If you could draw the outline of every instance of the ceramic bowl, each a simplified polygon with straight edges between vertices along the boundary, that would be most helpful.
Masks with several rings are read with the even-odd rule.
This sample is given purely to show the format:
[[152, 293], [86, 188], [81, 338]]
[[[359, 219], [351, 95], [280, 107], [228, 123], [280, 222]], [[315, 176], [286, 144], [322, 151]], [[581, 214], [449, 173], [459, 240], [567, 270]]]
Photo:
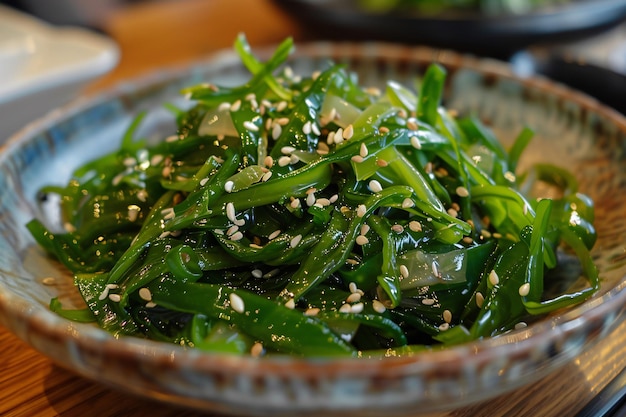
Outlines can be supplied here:
[[253, 358], [211, 354], [135, 338], [115, 338], [93, 326], [68, 321], [48, 311], [49, 298], [58, 296], [70, 303], [79, 299], [66, 272], [43, 253], [23, 226], [32, 217], [45, 215], [37, 210], [37, 190], [45, 184], [66, 182], [73, 168], [117, 146], [124, 130], [140, 110], [152, 110], [140, 134], [164, 137], [174, 131], [170, 113], [162, 109], [163, 102], [185, 103], [178, 93], [182, 87], [204, 81], [232, 85], [249, 77], [233, 53], [219, 53], [191, 67], [165, 70], [98, 97], [80, 100], [33, 124], [11, 139], [0, 156], [0, 233], [0, 322], [36, 349], [76, 373], [126, 391], [203, 410], [240, 415], [397, 415], [453, 408], [487, 399], [541, 378], [576, 357], [624, 319], [626, 307], [626, 221], [623, 215], [626, 198], [626, 119], [589, 98], [543, 79], [518, 79], [503, 64], [430, 49], [381, 44], [317, 43], [298, 45], [290, 64], [296, 73], [309, 73], [327, 63], [328, 58], [344, 63], [357, 72], [363, 85], [378, 85], [390, 78], [410, 85], [433, 60], [448, 68], [446, 106], [484, 119], [505, 142], [510, 142], [524, 125], [537, 131], [524, 163], [542, 161], [556, 162], [572, 171], [579, 178], [581, 191], [589, 194], [597, 204], [596, 228], [600, 237], [592, 253], [602, 275], [602, 291], [583, 304], [501, 336], [444, 350], [382, 359], [307, 359], [288, 357]]

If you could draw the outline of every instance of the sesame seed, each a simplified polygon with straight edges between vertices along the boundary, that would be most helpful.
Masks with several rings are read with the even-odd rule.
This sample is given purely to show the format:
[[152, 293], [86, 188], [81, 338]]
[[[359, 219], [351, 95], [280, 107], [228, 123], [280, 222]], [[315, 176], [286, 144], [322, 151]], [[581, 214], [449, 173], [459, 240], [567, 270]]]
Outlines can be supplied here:
[[100, 294], [98, 298], [99, 300], [103, 300], [107, 298], [109, 294], [109, 289], [110, 288], [106, 287], [105, 288]]
[[238, 225], [234, 225], [230, 227], [229, 227], [226, 232], [226, 235], [230, 236], [238, 231], [239, 227]]
[[287, 101], [283, 100], [277, 104], [276, 109], [278, 112], [282, 112], [283, 111], [287, 108], [288, 104]]
[[362, 156], [358, 155], [355, 155], [351, 157], [351, 161], [356, 162], [354, 163], [359, 163], [363, 162], [364, 158]]
[[255, 132], [259, 131], [259, 127], [251, 121], [244, 121], [243, 126], [248, 130]]
[[362, 312], [364, 308], [364, 304], [360, 302], [359, 303], [353, 304], [351, 307], [351, 313], [353, 313], [357, 314]]
[[287, 165], [291, 164], [291, 158], [288, 156], [281, 156], [278, 160], [278, 165], [281, 167], [287, 166]]
[[349, 285], [349, 290], [351, 293], [355, 293], [358, 292], [358, 287], [356, 283], [354, 282], [350, 282]]
[[414, 202], [409, 198], [405, 198], [402, 203], [402, 208], [411, 208], [414, 206]]
[[499, 277], [495, 270], [491, 270], [491, 271], [489, 274], [489, 283], [493, 286], [498, 285], [499, 283]]
[[375, 312], [382, 314], [383, 313], [386, 311], [386, 308], [383, 303], [378, 300], [374, 299], [372, 302], [372, 306]]
[[356, 213], [358, 217], [362, 217], [366, 214], [367, 210], [367, 208], [364, 204], [360, 204], [357, 208], [357, 212]]
[[469, 192], [466, 187], [460, 186], [456, 188], [456, 194], [460, 197], [467, 197], [469, 196]]
[[209, 179], [209, 178], [204, 177], [206, 178], [202, 178], [199, 182], [199, 185], [203, 187], [208, 183]]
[[138, 199], [142, 202], [146, 202], [147, 200], [148, 194], [146, 190], [142, 189], [143, 190], [138, 191], [136, 195]]
[[175, 142], [179, 140], [179, 139], [178, 135], [170, 135], [164, 140], [167, 142]]
[[431, 298], [425, 298], [421, 300], [422, 304], [427, 306], [431, 306], [435, 304], [435, 300]]
[[281, 153], [286, 155], [290, 155], [292, 153], [296, 150], [296, 148], [292, 146], [284, 146], [282, 147], [281, 148]]
[[53, 285], [57, 282], [56, 281], [54, 277], [46, 277], [42, 279], [42, 284], [47, 285]]
[[321, 134], [321, 132], [318, 126], [314, 123], [312, 123], [311, 126], [311, 130], [316, 136], [320, 136]]
[[366, 144], [361, 142], [359, 155], [364, 158], [368, 156], [369, 152], [369, 151]]
[[344, 304], [339, 308], [339, 312], [344, 313], [350, 313], [352, 312], [352, 308], [350, 304]]
[[242, 226], [245, 225], [245, 220], [243, 219], [235, 219], [234, 222], [234, 224], [238, 226]]
[[382, 126], [379, 128], [379, 132], [382, 134], [385, 134], [390, 132], [389, 128], [385, 126]]
[[175, 217], [175, 212], [173, 208], [166, 208], [161, 211], [162, 216], [163, 214], [163, 219], [166, 220], [167, 220], [171, 219]]
[[288, 124], [290, 120], [290, 119], [286, 117], [282, 117], [275, 120], [279, 125], [284, 126]]
[[282, 127], [280, 124], [276, 123], [275, 123], [272, 128], [272, 132], [271, 135], [274, 140], [276, 140], [281, 136], [282, 132]]
[[262, 270], [258, 269], [253, 269], [251, 272], [252, 276], [255, 278], [260, 278], [264, 275], [263, 274]]
[[161, 172], [162, 176], [166, 178], [170, 176], [172, 171], [172, 168], [169, 166], [165, 166], [162, 170]]
[[351, 293], [346, 299], [346, 302], [351, 303], [355, 303], [360, 301], [362, 296], [361, 295], [361, 294], [357, 292], [353, 292], [355, 293]]
[[363, 224], [360, 229], [360, 234], [362, 235], [366, 235], [370, 230], [370, 226], [367, 224]]
[[239, 110], [241, 106], [241, 100], [236, 100], [235, 102], [231, 104], [230, 109], [230, 111], [235, 112]]
[[145, 301], [152, 301], [152, 295], [151, 291], [147, 288], [145, 287], [143, 287], [139, 289], [138, 294], [141, 299]]
[[394, 232], [399, 234], [400, 233], [404, 232], [404, 228], [402, 225], [398, 224], [395, 224], [391, 226], [391, 230]]
[[312, 122], [308, 121], [305, 123], [304, 124], [302, 128], [302, 132], [306, 135], [309, 135], [311, 132], [311, 123]]
[[277, 229], [268, 236], [269, 241], [274, 239], [280, 235], [281, 231], [280, 229]]
[[443, 323], [438, 327], [440, 331], [445, 331], [449, 329], [450, 328], [450, 324], [448, 323]]
[[111, 301], [116, 302], [120, 302], [121, 300], [121, 296], [118, 294], [109, 294], [108, 297]]
[[360, 235], [358, 236], [357, 236], [355, 240], [356, 244], [361, 246], [369, 243], [369, 239], [366, 236]]
[[234, 205], [232, 202], [228, 202], [226, 205], [226, 214], [228, 219], [232, 222], [234, 222], [236, 219], [236, 214]]
[[271, 177], [273, 175], [272, 171], [268, 171], [262, 176], [261, 181], [264, 182], [268, 181]]
[[270, 271], [264, 274], [263, 277], [264, 278], [271, 278], [275, 276], [279, 273], [280, 273], [280, 269], [276, 268], [275, 268]]
[[153, 308], [157, 306], [156, 302], [150, 301], [145, 304], [146, 309], [147, 308]]
[[336, 108], [332, 107], [330, 111], [328, 116], [330, 121], [334, 121], [337, 117], [337, 112]]
[[410, 274], [408, 269], [406, 265], [400, 265], [399, 269], [401, 274], [402, 278], [406, 279], [408, 278]]
[[294, 298], [290, 298], [284, 305], [286, 308], [290, 309], [294, 309], [295, 307], [295, 302]]
[[529, 294], [530, 290], [530, 285], [529, 283], [525, 283], [519, 287], [519, 295], [523, 297], [527, 296]]
[[337, 140], [337, 139], [341, 139], [340, 140], [339, 144], [340, 143], [343, 142], [344, 137], [343, 136], [343, 128], [339, 127], [335, 132], [335, 143], [338, 143]]
[[296, 208], [300, 207], [300, 200], [296, 198], [290, 202], [290, 207], [294, 209], [298, 209]]
[[230, 240], [234, 241], [238, 241], [242, 239], [243, 239], [243, 233], [238, 231], [231, 235], [230, 236]]
[[447, 310], [444, 310], [442, 315], [444, 320], [446, 323], [450, 323], [452, 320], [452, 314], [450, 310], [446, 309]]
[[481, 308], [484, 302], [484, 297], [482, 293], [481, 292], [477, 292], [475, 298], [477, 307]]
[[524, 328], [526, 328], [528, 326], [527, 323], [523, 322], [516, 323], [514, 327], [517, 330]]
[[422, 226], [420, 222], [415, 220], [411, 221], [410, 221], [408, 225], [409, 225], [409, 229], [414, 232], [421, 232], [422, 230]]
[[250, 352], [251, 356], [256, 357], [260, 357], [264, 352], [264, 348], [262, 344], [263, 343], [257, 342], [253, 344], [250, 350]]
[[308, 308], [304, 313], [304, 315], [309, 316], [316, 316], [320, 311], [320, 309], [318, 308]]
[[344, 130], [342, 136], [345, 140], [348, 140], [352, 138], [354, 134], [354, 129], [352, 124], [349, 124]]
[[230, 305], [233, 310], [239, 313], [244, 313], [245, 309], [245, 305], [243, 300], [240, 296], [235, 293], [230, 293], [229, 296]]
[[421, 149], [422, 147], [421, 143], [418, 137], [414, 136], [413, 135], [410, 139], [410, 143], [413, 148], [417, 149]]
[[457, 217], [458, 215], [458, 211], [452, 208], [449, 208], [447, 211], [448, 214], [453, 217]]
[[411, 130], [418, 130], [418, 126], [417, 122], [415, 118], [410, 118], [408, 119], [407, 120], [407, 128], [409, 128]]
[[300, 242], [302, 238], [302, 236], [303, 235], [299, 234], [295, 236], [290, 240], [290, 246], [293, 248], [297, 246]]
[[222, 102], [218, 107], [218, 111], [222, 111], [221, 112], [225, 111], [230, 110], [231, 104], [227, 102]]
[[379, 181], [375, 180], [371, 180], [368, 184], [369, 189], [373, 192], [376, 193], [380, 193], [383, 189], [383, 188]]
[[309, 206], [311, 206], [315, 204], [316, 198], [314, 193], [309, 193], [306, 198], [306, 204]]
[[332, 205], [333, 204], [338, 200], [339, 196], [338, 194], [336, 194], [332, 195], [329, 199], [329, 201]]
[[233, 190], [234, 186], [234, 182], [229, 180], [224, 184], [224, 188], [226, 192], [231, 193]]

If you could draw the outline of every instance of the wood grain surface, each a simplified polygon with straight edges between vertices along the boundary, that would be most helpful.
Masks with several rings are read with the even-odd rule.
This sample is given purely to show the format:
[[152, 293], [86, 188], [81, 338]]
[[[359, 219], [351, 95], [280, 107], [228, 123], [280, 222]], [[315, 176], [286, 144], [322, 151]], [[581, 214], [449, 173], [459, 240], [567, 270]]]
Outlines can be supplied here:
[[[183, 64], [203, 57], [216, 50], [230, 47], [237, 33], [245, 32], [252, 45], [274, 44], [291, 35], [296, 41], [315, 39], [316, 35], [307, 32], [269, 0], [162, 0], [134, 4], [119, 10], [108, 17], [103, 28], [120, 46], [121, 60], [117, 68], [88, 87], [85, 93], [90, 94], [113, 85], [121, 80], [136, 77], [158, 67]], [[123, 393], [94, 381], [87, 380], [55, 365], [42, 354], [34, 350], [0, 326], [0, 416], [99, 416], [143, 416], [158, 417], [207, 415]], [[430, 417], [534, 416], [549, 417], [573, 416], [605, 386], [626, 364], [626, 323], [621, 325], [606, 338], [578, 358], [544, 379], [510, 393], [474, 406], [448, 412], [428, 415]]]

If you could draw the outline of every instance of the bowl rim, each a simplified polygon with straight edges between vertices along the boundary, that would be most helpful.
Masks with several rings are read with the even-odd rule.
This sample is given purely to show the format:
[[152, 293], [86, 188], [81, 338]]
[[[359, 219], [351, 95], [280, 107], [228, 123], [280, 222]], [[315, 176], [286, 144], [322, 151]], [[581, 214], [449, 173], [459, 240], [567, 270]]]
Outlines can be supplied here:
[[[69, 337], [86, 350], [107, 350], [108, 355], [142, 357], [145, 361], [178, 368], [192, 368], [197, 372], [221, 372], [236, 368], [239, 373], [261, 375], [271, 372], [281, 376], [294, 372], [284, 364], [294, 365], [302, 377], [314, 377], [320, 375], [363, 375], [372, 373], [368, 364], [380, 363], [382, 358], [310, 357], [304, 358], [282, 355], [257, 358], [247, 355], [240, 356], [189, 349], [180, 346], [133, 337], [116, 338], [96, 326], [72, 322], [59, 316], [40, 305], [35, 306], [0, 285], [0, 322], [28, 343], [30, 332], [36, 332], [46, 338], [57, 340]], [[391, 378], [410, 375], [425, 369], [451, 370], [458, 367], [458, 362], [480, 364], [488, 362], [490, 357], [514, 346], [517, 351], [538, 343], [550, 343], [559, 339], [563, 333], [572, 332], [585, 325], [586, 321], [604, 319], [609, 312], [621, 309], [620, 316], [626, 311], [626, 275], [618, 284], [605, 292], [565, 311], [561, 314], [543, 319], [522, 329], [515, 330], [496, 337], [482, 339], [455, 346], [406, 355], [384, 357], [385, 367], [375, 367], [377, 372]], [[477, 57], [448, 50], [420, 46], [416, 47], [387, 42], [329, 41], [314, 41], [297, 44], [293, 57], [321, 56], [333, 52], [349, 51], [349, 56], [372, 55], [381, 60], [402, 56], [416, 62], [431, 59], [451, 68], [467, 68], [489, 76], [495, 76], [513, 80], [528, 87], [550, 92], [601, 115], [626, 134], [626, 117], [589, 96], [541, 76], [521, 77], [514, 74], [506, 63], [493, 59]], [[67, 119], [89, 107], [145, 88], [156, 83], [165, 83], [191, 73], [198, 68], [227, 66], [240, 61], [231, 50], [219, 50], [202, 59], [151, 71], [141, 76], [119, 82], [113, 88], [79, 97], [29, 124], [14, 134], [0, 149], [0, 165], [10, 156], [14, 150], [57, 122]], [[275, 44], [254, 50], [261, 56], [274, 50]], [[1, 274], [12, 274], [1, 270]], [[12, 320], [4, 319], [10, 315]]]

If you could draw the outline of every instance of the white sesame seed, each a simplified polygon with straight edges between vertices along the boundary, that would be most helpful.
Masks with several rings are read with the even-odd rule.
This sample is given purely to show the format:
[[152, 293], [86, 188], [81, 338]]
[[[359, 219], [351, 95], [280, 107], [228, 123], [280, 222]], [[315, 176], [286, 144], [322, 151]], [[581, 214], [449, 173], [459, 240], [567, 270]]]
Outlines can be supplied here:
[[360, 229], [360, 234], [362, 235], [366, 235], [370, 230], [370, 226], [367, 224], [363, 224]]
[[499, 277], [495, 270], [491, 270], [491, 271], [489, 274], [489, 281], [492, 286], [499, 284]]
[[145, 304], [146, 309], [147, 308], [153, 308], [157, 306], [156, 302], [150, 301]]
[[431, 306], [435, 304], [435, 300], [431, 298], [425, 298], [421, 300], [422, 304], [427, 306]]
[[109, 288], [105, 287], [105, 288], [100, 294], [98, 298], [99, 300], [103, 300], [107, 298], [109, 294]]
[[450, 323], [452, 320], [452, 314], [450, 310], [446, 309], [445, 311], [444, 309], [442, 316], [444, 320], [446, 323]]
[[225, 111], [230, 110], [231, 104], [227, 102], [223, 102], [218, 106], [218, 110], [222, 112]]
[[388, 162], [386, 160], [382, 159], [377, 159], [376, 163], [377, 165], [377, 166], [381, 167], [385, 168], [384, 167], [388, 166]]
[[259, 357], [264, 354], [264, 349], [263, 344], [259, 342], [255, 342], [252, 346], [250, 350], [250, 355], [253, 357]]
[[164, 220], [168, 220], [174, 218], [175, 216], [175, 212], [173, 208], [165, 208], [167, 209], [163, 209], [161, 212], [162, 215]]
[[116, 302], [120, 302], [121, 300], [121, 295], [117, 294], [109, 294], [108, 297], [111, 301]]
[[308, 308], [304, 313], [304, 315], [309, 316], [316, 316], [320, 311], [320, 309], [318, 308]]
[[270, 156], [266, 156], [264, 159], [264, 164], [267, 168], [271, 168], [273, 166], [274, 162], [273, 158]]
[[277, 104], [276, 109], [279, 113], [280, 112], [284, 111], [287, 107], [288, 106], [288, 102], [284, 100], [282, 101], [281, 101]]
[[460, 197], [467, 197], [469, 196], [469, 192], [466, 187], [460, 186], [456, 188], [456, 194]]
[[411, 117], [412, 118], [407, 119], [407, 128], [409, 128], [411, 130], [418, 130], [418, 125], [416, 119]]
[[361, 143], [360, 148], [359, 155], [363, 158], [367, 157], [369, 153], [369, 151], [366, 144], [365, 143]]
[[305, 122], [302, 128], [302, 132], [306, 135], [309, 135], [311, 132], [311, 123], [312, 122], [308, 121], [306, 122]]
[[404, 232], [404, 227], [401, 225], [399, 224], [395, 224], [391, 226], [391, 230], [396, 233], [399, 234], [403, 232]]
[[166, 178], [170, 176], [172, 171], [172, 168], [169, 166], [165, 166], [162, 170], [161, 172], [162, 176]]
[[364, 308], [364, 304], [360, 302], [352, 305], [351, 306], [351, 313], [353, 313], [357, 314], [362, 312]]
[[138, 294], [141, 299], [145, 301], [152, 301], [152, 295], [151, 291], [147, 288], [145, 287], [143, 287], [139, 289]]
[[350, 304], [344, 304], [339, 308], [339, 312], [344, 313], [350, 313], [352, 312], [352, 308]]
[[302, 238], [302, 236], [303, 235], [299, 234], [295, 236], [290, 240], [290, 246], [293, 248], [295, 248], [300, 242]]
[[243, 300], [240, 296], [235, 293], [230, 293], [229, 296], [230, 305], [233, 310], [239, 313], [244, 313], [245, 309], [245, 305]]
[[199, 185], [203, 187], [208, 183], [209, 179], [209, 178], [204, 177], [206, 178], [202, 178], [199, 182]]
[[278, 165], [281, 167], [287, 166], [287, 165], [291, 164], [291, 158], [288, 156], [281, 156], [278, 160]]
[[351, 293], [355, 293], [358, 292], [358, 287], [356, 283], [354, 282], [350, 282], [349, 285], [349, 290]]
[[306, 204], [309, 206], [311, 206], [315, 204], [316, 198], [314, 193], [309, 193], [306, 198]]
[[332, 205], [333, 204], [337, 201], [339, 197], [338, 194], [336, 194], [332, 195], [329, 199], [329, 201]]
[[448, 323], [443, 323], [438, 327], [440, 331], [445, 331], [449, 329], [450, 328], [450, 324]]
[[421, 149], [422, 147], [421, 143], [418, 137], [414, 136], [413, 135], [410, 139], [410, 143], [413, 148], [417, 149]]
[[281, 153], [285, 155], [289, 155], [295, 151], [296, 149], [295, 147], [291, 146], [284, 146], [280, 148], [281, 152]]
[[362, 163], [364, 159], [362, 156], [358, 155], [355, 155], [351, 157], [351, 161], [355, 162], [356, 163]]
[[320, 136], [321, 134], [321, 132], [318, 126], [314, 123], [312, 123], [311, 126], [311, 130], [316, 136]]
[[229, 236], [233, 235], [235, 233], [239, 230], [239, 226], [238, 225], [234, 225], [230, 227], [229, 227], [226, 232], [226, 235]]
[[346, 299], [346, 302], [349, 303], [355, 303], [360, 301], [361, 299], [361, 294], [357, 292], [353, 292], [355, 293], [351, 293]]
[[361, 246], [369, 243], [369, 239], [366, 236], [362, 235], [358, 235], [355, 240], [356, 244]]
[[255, 278], [260, 278], [264, 275], [263, 274], [262, 270], [258, 269], [253, 269], [251, 272], [252, 276]]
[[295, 309], [295, 300], [292, 298], [291, 298], [286, 302], [285, 302], [284, 306], [289, 309]]
[[273, 175], [272, 171], [268, 171], [262, 176], [261, 181], [264, 182], [268, 181], [271, 177]]
[[484, 302], [484, 297], [482, 293], [481, 292], [477, 292], [475, 298], [477, 307], [481, 308]]
[[408, 278], [410, 274], [408, 269], [406, 265], [400, 265], [399, 269], [401, 274], [402, 278], [406, 279]]
[[240, 227], [245, 225], [245, 220], [243, 219], [235, 219], [234, 222], [235, 225], [240, 226]]
[[290, 203], [291, 208], [296, 209], [301, 206], [300, 199], [295, 198], [297, 199], [292, 200]]
[[335, 141], [337, 144], [337, 139], [340, 139], [341, 141], [342, 142], [344, 138], [343, 135], [343, 128], [339, 127], [335, 132]]
[[251, 121], [244, 121], [243, 126], [248, 130], [255, 132], [259, 131], [259, 127]]
[[46, 277], [42, 279], [42, 284], [47, 285], [52, 285], [56, 284], [56, 281], [54, 277]]
[[234, 182], [229, 180], [224, 184], [224, 188], [226, 192], [231, 193], [233, 190], [234, 186]]
[[288, 124], [290, 120], [290, 119], [286, 117], [282, 117], [275, 120], [279, 125], [284, 126]]
[[179, 139], [178, 135], [170, 135], [164, 140], [167, 142], [175, 142], [179, 140]]
[[525, 283], [519, 287], [519, 295], [523, 297], [527, 296], [529, 294], [530, 290], [530, 285], [529, 283]]
[[276, 123], [275, 123], [272, 128], [272, 130], [271, 135], [274, 140], [276, 140], [281, 136], [282, 132], [282, 127], [280, 124]]
[[379, 181], [375, 180], [371, 180], [368, 184], [370, 190], [375, 193], [380, 193], [383, 189], [383, 188]]
[[382, 314], [383, 313], [386, 311], [386, 308], [383, 303], [378, 300], [374, 299], [372, 302], [372, 306], [375, 312]]
[[367, 208], [364, 204], [360, 204], [357, 208], [357, 212], [356, 213], [358, 217], [362, 217], [366, 214], [367, 210]]
[[228, 219], [232, 222], [234, 222], [236, 219], [236, 214], [234, 205], [232, 202], [228, 202], [226, 205], [226, 214]]
[[230, 111], [235, 112], [239, 110], [241, 106], [241, 100], [236, 100], [235, 102], [231, 104], [230, 109]]
[[352, 124], [349, 124], [344, 130], [342, 136], [345, 140], [348, 140], [352, 138], [354, 134], [354, 129]]
[[414, 202], [409, 198], [405, 198], [402, 203], [402, 208], [411, 208], [414, 206]]
[[268, 236], [268, 239], [271, 240], [275, 239], [279, 234], [280, 236], [281, 230], [279, 229], [277, 229]]
[[453, 217], [457, 217], [458, 215], [458, 211], [452, 208], [449, 208], [447, 211], [448, 214]]
[[230, 240], [234, 241], [238, 241], [244, 238], [242, 232], [238, 231], [230, 235], [229, 236]]
[[422, 230], [422, 226], [420, 222], [415, 220], [411, 221], [410, 221], [408, 225], [409, 225], [409, 229], [414, 232], [421, 232]]

